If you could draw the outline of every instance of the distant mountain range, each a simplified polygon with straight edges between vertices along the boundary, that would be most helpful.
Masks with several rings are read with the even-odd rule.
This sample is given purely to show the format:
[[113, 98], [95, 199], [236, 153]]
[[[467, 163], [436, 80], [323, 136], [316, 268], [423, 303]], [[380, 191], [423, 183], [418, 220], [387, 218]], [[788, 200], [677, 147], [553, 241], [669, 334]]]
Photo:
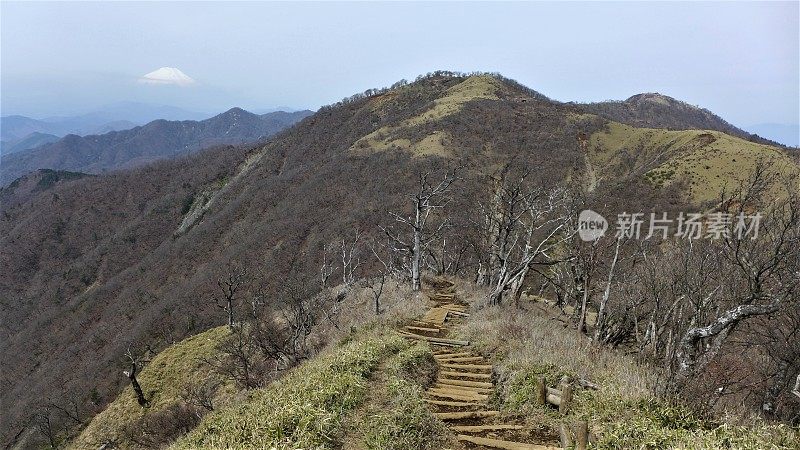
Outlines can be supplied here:
[[117, 102], [87, 113], [74, 116], [59, 116], [36, 119], [20, 115], [11, 115], [0, 118], [0, 140], [8, 142], [21, 139], [34, 132], [56, 135], [62, 137], [68, 134], [84, 135], [93, 134], [101, 134], [106, 132], [127, 129], [159, 119], [172, 120], [201, 120], [209, 118], [211, 114], [199, 113], [172, 106], [160, 105], [132, 102]]
[[[66, 170], [90, 173], [99, 173], [110, 170], [136, 166], [155, 160], [189, 153], [214, 145], [239, 144], [258, 141], [283, 129], [310, 115], [311, 111], [288, 112], [277, 112], [260, 115], [253, 114], [239, 108], [234, 108], [226, 112], [202, 121], [173, 121], [160, 119], [128, 130], [108, 132], [104, 134], [82, 136], [70, 134], [58, 140], [27, 151], [4, 152], [0, 169], [0, 185], [6, 185], [22, 175], [40, 169]], [[42, 134], [39, 139], [46, 141], [53, 138]], [[16, 124], [21, 125], [23, 120], [17, 120]]]
[[69, 134], [73, 134], [81, 136], [99, 134], [130, 129], [158, 119], [175, 120], [201, 120], [211, 117], [211, 114], [188, 111], [177, 107], [133, 102], [117, 102], [87, 113], [73, 116], [57, 116], [38, 119], [20, 115], [10, 115], [0, 118], [0, 152], [7, 155], [49, 143]]

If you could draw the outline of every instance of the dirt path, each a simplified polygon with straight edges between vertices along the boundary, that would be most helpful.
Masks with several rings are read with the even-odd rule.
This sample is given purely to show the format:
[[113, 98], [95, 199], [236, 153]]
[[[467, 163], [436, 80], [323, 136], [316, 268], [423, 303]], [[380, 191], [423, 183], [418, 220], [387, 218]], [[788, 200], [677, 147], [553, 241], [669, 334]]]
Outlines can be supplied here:
[[469, 318], [468, 305], [457, 298], [454, 284], [446, 281], [438, 281], [431, 284], [435, 291], [429, 296], [434, 306], [420, 319], [403, 326], [399, 332], [408, 339], [427, 341], [431, 347], [439, 369], [436, 383], [425, 391], [423, 399], [429, 406], [435, 416], [442, 420], [457, 437], [458, 442], [465, 448], [493, 448], [513, 450], [556, 450], [557, 447], [527, 443], [533, 439], [532, 430], [526, 429], [525, 425], [501, 420], [500, 412], [489, 407], [489, 400], [495, 388], [492, 377], [493, 367], [485, 357], [471, 349], [469, 342], [447, 338], [450, 326]]

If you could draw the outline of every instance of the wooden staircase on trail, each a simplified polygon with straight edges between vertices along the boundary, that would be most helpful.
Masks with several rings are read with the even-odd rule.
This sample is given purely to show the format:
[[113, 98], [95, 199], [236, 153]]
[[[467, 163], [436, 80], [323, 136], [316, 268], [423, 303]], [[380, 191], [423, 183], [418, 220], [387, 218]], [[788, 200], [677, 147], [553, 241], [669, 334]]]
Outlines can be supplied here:
[[436, 383], [426, 390], [424, 400], [432, 410], [434, 416], [445, 422], [446, 426], [456, 434], [459, 442], [466, 448], [489, 448], [515, 450], [556, 450], [557, 447], [519, 442], [529, 437], [525, 425], [510, 423], [496, 423], [500, 417], [500, 411], [489, 409], [489, 399], [494, 389], [492, 378], [493, 366], [484, 357], [471, 349], [468, 341], [447, 338], [448, 322], [457, 321], [469, 317], [468, 306], [457, 299], [454, 283], [438, 280], [433, 283], [434, 292], [428, 296], [435, 305], [420, 319], [412, 322], [397, 331], [405, 338], [427, 342], [432, 348], [439, 369]]

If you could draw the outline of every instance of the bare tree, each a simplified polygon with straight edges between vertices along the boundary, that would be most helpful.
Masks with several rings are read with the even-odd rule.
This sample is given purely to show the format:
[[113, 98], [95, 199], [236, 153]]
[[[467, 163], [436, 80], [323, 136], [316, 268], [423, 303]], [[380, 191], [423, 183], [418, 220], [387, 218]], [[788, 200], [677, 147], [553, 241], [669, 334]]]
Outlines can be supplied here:
[[320, 276], [321, 288], [323, 289], [327, 288], [328, 279], [332, 276], [335, 269], [333, 262], [328, 260], [329, 245], [324, 245], [323, 248], [322, 264], [320, 270]]
[[391, 249], [388, 243], [382, 245], [374, 241], [369, 246], [372, 253], [379, 264], [378, 275], [372, 279], [365, 279], [365, 284], [370, 290], [372, 294], [374, 306], [374, 311], [376, 315], [382, 314], [380, 302], [384, 289], [387, 280], [395, 270], [393, 265]]
[[213, 379], [209, 379], [201, 383], [193, 383], [188, 385], [184, 390], [181, 396], [184, 402], [195, 407], [210, 411], [214, 411], [214, 396], [218, 390], [222, 383]]
[[527, 179], [529, 175], [527, 170], [517, 178], [513, 178], [504, 170], [499, 181], [493, 180], [494, 190], [490, 205], [482, 208], [482, 217], [484, 240], [488, 246], [486, 250], [489, 254], [485, 265], [480, 268], [478, 278], [486, 281], [493, 287], [488, 299], [490, 305], [500, 304], [506, 292], [510, 291], [515, 301], [519, 299], [525, 279], [532, 268], [537, 265], [550, 265], [558, 263], [551, 253], [566, 239], [562, 234], [566, 219], [561, 208], [564, 198], [564, 191], [559, 188], [549, 189], [532, 187]]
[[447, 274], [456, 275], [462, 272], [468, 265], [468, 255], [473, 248], [471, 242], [464, 237], [459, 235], [454, 235], [448, 241], [448, 236], [444, 236], [440, 239], [441, 245], [436, 246], [432, 245], [428, 246], [426, 259], [428, 268], [437, 275], [443, 275]]
[[232, 329], [231, 334], [218, 346], [219, 354], [202, 360], [213, 368], [218, 374], [237, 383], [247, 389], [260, 386], [264, 363], [259, 357], [259, 349], [256, 337], [251, 329], [257, 321], [249, 326], [238, 326]]
[[355, 273], [363, 262], [360, 256], [360, 247], [363, 233], [359, 230], [357, 230], [353, 239], [349, 242], [344, 237], [341, 241], [341, 249], [342, 271], [343, 284], [348, 285], [352, 284], [355, 279]]
[[280, 305], [266, 317], [251, 324], [254, 343], [258, 346], [263, 357], [267, 360], [272, 362], [276, 371], [291, 368], [299, 362], [308, 358], [311, 354], [312, 349], [308, 340], [313, 328], [325, 312], [324, 297], [317, 295], [312, 295], [303, 280], [289, 280], [280, 296]]
[[[609, 270], [605, 287], [598, 309], [593, 340], [598, 341], [603, 340], [608, 341], [610, 337], [608, 331], [609, 326], [607, 318], [607, 308], [611, 293], [612, 285], [620, 256], [620, 250], [625, 239], [621, 234], [615, 241], [615, 248], [614, 253]], [[582, 315], [585, 321], [585, 314]]]
[[238, 299], [237, 295], [245, 284], [247, 275], [246, 270], [242, 269], [230, 268], [227, 274], [216, 281], [220, 291], [213, 296], [213, 300], [217, 307], [225, 311], [227, 318], [227, 324], [232, 331], [235, 324], [235, 316], [236, 302]]
[[[703, 316], [693, 316], [689, 327], [682, 336], [677, 354], [679, 379], [686, 379], [703, 367], [715, 356], [732, 331], [743, 321], [756, 317], [776, 313], [788, 303], [796, 300], [800, 286], [800, 195], [791, 191], [787, 199], [773, 201], [772, 206], [759, 222], [760, 226], [758, 237], [742, 237], [733, 232], [726, 233], [710, 250], [716, 250], [713, 257], [722, 265], [716, 284], [703, 300], [701, 304]], [[764, 188], [768, 175], [757, 170], [739, 192], [726, 203], [733, 207], [723, 210], [733, 217], [744, 217], [748, 208], [752, 208], [754, 195]], [[701, 323], [704, 316], [711, 316]]]
[[143, 352], [136, 352], [129, 346], [125, 354], [129, 368], [128, 370], [123, 371], [124, 375], [128, 378], [136, 396], [138, 404], [142, 407], [149, 407], [149, 400], [147, 400], [137, 377], [140, 370], [147, 361], [144, 357]]
[[58, 436], [60, 432], [59, 427], [55, 424], [54, 413], [52, 409], [48, 407], [42, 407], [33, 414], [32, 422], [36, 430], [46, 438], [51, 449], [57, 449], [59, 441]]
[[430, 231], [427, 226], [430, 216], [433, 211], [444, 208], [448, 201], [446, 194], [457, 178], [455, 169], [453, 172], [447, 173], [439, 184], [431, 184], [429, 171], [420, 176], [419, 187], [417, 192], [411, 195], [413, 210], [411, 216], [404, 216], [395, 212], [389, 213], [395, 220], [411, 229], [411, 237], [410, 241], [384, 227], [383, 231], [398, 245], [398, 250], [408, 254], [411, 261], [410, 268], [412, 284], [412, 290], [417, 291], [421, 289], [421, 267], [424, 250], [429, 242], [437, 237], [447, 224], [447, 219], [443, 220], [437, 229]]

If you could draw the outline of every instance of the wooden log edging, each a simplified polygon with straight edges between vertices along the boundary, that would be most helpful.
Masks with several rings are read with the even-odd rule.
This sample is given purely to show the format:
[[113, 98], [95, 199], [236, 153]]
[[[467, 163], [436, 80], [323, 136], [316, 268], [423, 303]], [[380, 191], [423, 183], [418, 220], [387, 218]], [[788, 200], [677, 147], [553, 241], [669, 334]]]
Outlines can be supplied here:
[[547, 386], [544, 377], [540, 377], [537, 383], [536, 392], [536, 400], [539, 405], [544, 405], [549, 404], [558, 407], [560, 413], [565, 414], [568, 412], [572, 402], [573, 396], [573, 388], [571, 384], [560, 384], [560, 389], [552, 388]]
[[559, 432], [561, 445], [563, 449], [587, 450], [590, 437], [589, 435], [588, 424], [586, 421], [578, 421], [571, 427], [566, 424], [567, 423], [561, 422]]

